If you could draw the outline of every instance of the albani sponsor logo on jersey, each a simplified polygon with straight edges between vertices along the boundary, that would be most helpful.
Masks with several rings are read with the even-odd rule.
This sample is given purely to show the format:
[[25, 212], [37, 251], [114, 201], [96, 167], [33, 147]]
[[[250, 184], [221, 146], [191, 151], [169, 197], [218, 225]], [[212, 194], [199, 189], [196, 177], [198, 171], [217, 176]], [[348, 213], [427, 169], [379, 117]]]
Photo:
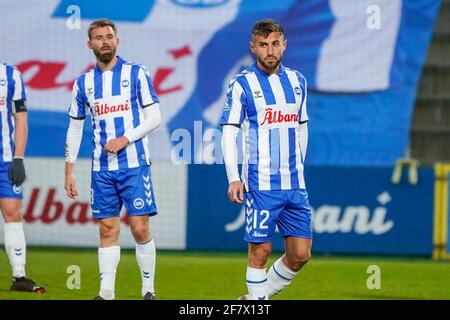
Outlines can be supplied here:
[[279, 123], [283, 123], [298, 122], [298, 113], [289, 114], [285, 114], [280, 110], [275, 111], [271, 108], [269, 107], [265, 109], [265, 111], [264, 118], [261, 124], [261, 125], [268, 124]]
[[124, 102], [126, 103], [114, 105], [109, 106], [107, 103], [95, 102], [94, 105], [95, 115], [99, 116], [104, 115], [111, 113], [122, 112], [130, 110], [129, 103], [128, 99]]

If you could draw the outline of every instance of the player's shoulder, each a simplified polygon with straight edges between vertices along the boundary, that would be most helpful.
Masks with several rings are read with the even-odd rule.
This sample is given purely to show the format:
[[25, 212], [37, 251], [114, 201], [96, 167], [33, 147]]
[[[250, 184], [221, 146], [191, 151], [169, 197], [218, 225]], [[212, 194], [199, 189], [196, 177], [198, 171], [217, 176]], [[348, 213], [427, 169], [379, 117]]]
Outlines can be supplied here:
[[126, 65], [131, 67], [131, 68], [139, 71], [142, 70], [145, 74], [150, 75], [148, 68], [143, 64], [139, 63], [129, 60], [123, 60], [123, 65]]
[[0, 68], [13, 71], [19, 73], [20, 75], [20, 71], [15, 65], [9, 64], [5, 62], [0, 62]]
[[94, 73], [95, 69], [95, 67], [90, 67], [89, 69], [82, 73], [78, 76], [75, 82], [77, 82], [81, 81], [87, 76], [92, 73]]
[[285, 71], [288, 73], [293, 73], [300, 79], [298, 80], [305, 81], [306, 81], [306, 77], [303, 74], [303, 73], [297, 70], [287, 67], [285, 67]]
[[243, 82], [246, 76], [252, 73], [253, 72], [250, 68], [246, 68], [234, 76], [230, 81], [230, 86], [233, 86], [236, 82], [240, 84], [239, 85], [243, 86]]

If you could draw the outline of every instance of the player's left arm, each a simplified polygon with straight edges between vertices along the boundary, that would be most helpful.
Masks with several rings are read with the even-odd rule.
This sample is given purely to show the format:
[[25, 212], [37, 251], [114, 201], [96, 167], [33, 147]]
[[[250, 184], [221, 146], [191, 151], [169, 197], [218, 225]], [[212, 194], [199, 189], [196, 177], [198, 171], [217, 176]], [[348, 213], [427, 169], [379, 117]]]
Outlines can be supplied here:
[[307, 84], [306, 79], [302, 76], [303, 83], [301, 83], [303, 91], [302, 100], [301, 106], [299, 114], [299, 129], [298, 131], [300, 147], [302, 162], [305, 161], [308, 142], [308, 120], [309, 120], [307, 112]]
[[19, 71], [16, 68], [13, 72], [14, 88], [12, 99], [12, 111], [14, 115], [15, 125], [15, 134], [14, 138], [15, 144], [15, 148], [12, 163], [8, 175], [13, 185], [20, 186], [25, 181], [26, 177], [25, 169], [23, 161], [28, 137], [28, 122], [27, 118], [26, 95], [23, 80]]
[[154, 90], [150, 75], [146, 69], [141, 66], [138, 73], [137, 86], [138, 100], [139, 104], [143, 109], [144, 120], [135, 128], [126, 131], [123, 136], [109, 140], [105, 146], [105, 151], [108, 152], [117, 153], [130, 144], [144, 137], [152, 131], [159, 127], [162, 121], [158, 98]]

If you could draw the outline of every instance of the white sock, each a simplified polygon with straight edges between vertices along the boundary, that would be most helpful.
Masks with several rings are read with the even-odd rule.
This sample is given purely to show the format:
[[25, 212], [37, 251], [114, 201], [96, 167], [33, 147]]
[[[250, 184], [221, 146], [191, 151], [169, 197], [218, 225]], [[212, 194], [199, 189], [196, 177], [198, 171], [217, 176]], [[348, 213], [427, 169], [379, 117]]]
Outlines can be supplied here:
[[26, 249], [26, 245], [22, 222], [17, 222], [13, 223], [5, 223], [4, 226], [5, 247], [12, 269], [13, 277], [25, 277]]
[[113, 247], [101, 248], [98, 249], [99, 266], [100, 276], [100, 290], [99, 295], [103, 298], [107, 300], [113, 300], [115, 297], [115, 280], [117, 267], [119, 263], [120, 259], [120, 246], [111, 246]]
[[155, 244], [153, 238], [145, 243], [136, 243], [136, 258], [140, 269], [142, 280], [142, 288], [141, 292], [143, 297], [148, 291], [154, 294], [154, 283], [155, 269], [156, 253]]
[[265, 269], [258, 269], [247, 266], [246, 281], [250, 300], [268, 300], [267, 289], [267, 278]]
[[270, 268], [267, 274], [268, 284], [268, 296], [269, 298], [282, 290], [291, 283], [291, 280], [296, 276], [298, 272], [295, 272], [289, 269], [284, 263], [280, 257]]

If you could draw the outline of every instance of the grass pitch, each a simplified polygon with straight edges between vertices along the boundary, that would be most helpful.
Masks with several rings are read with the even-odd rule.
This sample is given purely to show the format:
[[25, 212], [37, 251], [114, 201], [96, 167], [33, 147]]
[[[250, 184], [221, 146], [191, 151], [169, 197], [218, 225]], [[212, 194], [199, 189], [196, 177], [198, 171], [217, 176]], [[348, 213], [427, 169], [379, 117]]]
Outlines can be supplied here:
[[[305, 266], [287, 289], [272, 298], [276, 300], [332, 299], [450, 299], [450, 261], [433, 261], [428, 259], [363, 257], [328, 257], [313, 254], [313, 259]], [[213, 252], [158, 251], [155, 284], [158, 300], [233, 300], [246, 292], [245, 277], [247, 257], [245, 253]], [[54, 248], [27, 248], [27, 275], [38, 283], [47, 287], [47, 292], [43, 294], [9, 292], [11, 282], [10, 267], [4, 249], [0, 254], [0, 299], [67, 300], [90, 300], [98, 293], [99, 281], [97, 258], [97, 250], [90, 249]], [[116, 281], [116, 299], [135, 300], [140, 299], [140, 275], [133, 250], [122, 250]], [[379, 266], [381, 275], [381, 289], [368, 289], [367, 282], [371, 274], [367, 270], [370, 265]], [[71, 277], [74, 273], [68, 273], [68, 266], [78, 266], [80, 271], [80, 289], [69, 289], [68, 284], [74, 284]], [[272, 253], [270, 264], [281, 254]]]

